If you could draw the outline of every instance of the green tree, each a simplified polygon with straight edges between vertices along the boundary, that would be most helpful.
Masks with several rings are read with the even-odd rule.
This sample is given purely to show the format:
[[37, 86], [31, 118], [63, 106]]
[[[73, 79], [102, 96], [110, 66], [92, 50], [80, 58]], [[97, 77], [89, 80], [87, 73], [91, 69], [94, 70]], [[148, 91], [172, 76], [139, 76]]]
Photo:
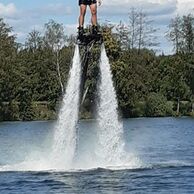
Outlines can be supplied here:
[[194, 49], [194, 28], [193, 23], [194, 25], [194, 19], [192, 15], [190, 14], [183, 16], [182, 17], [178, 16], [171, 20], [171, 22], [169, 26], [169, 30], [167, 34], [167, 37], [173, 42], [174, 48], [174, 49], [176, 52], [177, 53], [181, 52], [182, 53], [193, 53]]
[[106, 23], [101, 26], [102, 30], [103, 37], [106, 50], [107, 54], [111, 61], [112, 60], [118, 60], [119, 57], [121, 52], [121, 48], [119, 42], [117, 40], [117, 35], [112, 32], [114, 27], [114, 25]]
[[15, 98], [15, 84], [18, 78], [15, 71], [15, 64], [17, 53], [17, 45], [15, 42], [15, 36], [11, 35], [10, 35], [12, 31], [12, 28], [7, 25], [3, 20], [4, 19], [0, 19], [0, 99], [3, 101], [7, 101], [9, 102]]
[[182, 27], [184, 42], [184, 52], [189, 53], [193, 53], [194, 51], [194, 25], [193, 27], [194, 20], [193, 16], [190, 14], [186, 15], [188, 16], [183, 16], [183, 20]]

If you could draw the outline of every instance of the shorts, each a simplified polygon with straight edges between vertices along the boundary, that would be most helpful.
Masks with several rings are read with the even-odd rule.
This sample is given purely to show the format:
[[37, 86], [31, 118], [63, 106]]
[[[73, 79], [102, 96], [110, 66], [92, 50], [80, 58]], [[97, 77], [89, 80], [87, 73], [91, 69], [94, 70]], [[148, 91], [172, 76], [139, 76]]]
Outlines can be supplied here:
[[79, 6], [82, 4], [87, 5], [96, 4], [96, 0], [79, 0]]

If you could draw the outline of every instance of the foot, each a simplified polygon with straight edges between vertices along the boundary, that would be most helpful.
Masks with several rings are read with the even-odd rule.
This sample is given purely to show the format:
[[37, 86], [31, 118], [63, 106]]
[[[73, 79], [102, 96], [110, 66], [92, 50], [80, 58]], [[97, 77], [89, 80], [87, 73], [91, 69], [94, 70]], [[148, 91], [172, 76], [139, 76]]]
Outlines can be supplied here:
[[84, 28], [81, 26], [79, 26], [78, 29], [78, 38], [82, 37], [84, 33]]
[[92, 28], [92, 34], [94, 35], [98, 34], [99, 30], [98, 31], [98, 26], [93, 25]]

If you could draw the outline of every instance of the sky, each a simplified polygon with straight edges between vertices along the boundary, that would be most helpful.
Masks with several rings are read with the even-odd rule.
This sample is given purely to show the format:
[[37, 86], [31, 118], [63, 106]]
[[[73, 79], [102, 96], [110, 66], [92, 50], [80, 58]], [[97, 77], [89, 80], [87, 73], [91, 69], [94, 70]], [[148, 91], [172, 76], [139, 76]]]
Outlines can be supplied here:
[[[36, 0], [32, 1], [24, 0], [0, 0], [0, 15], [9, 25], [13, 27], [14, 33], [17, 37], [17, 42], [25, 42], [28, 33], [35, 29], [42, 32], [45, 24], [50, 20], [48, 19], [54, 19], [56, 22], [61, 23], [65, 26], [65, 30], [66, 34], [76, 33], [77, 29], [77, 19], [79, 15], [79, 11], [78, 0]], [[155, 28], [159, 29], [157, 33], [158, 38], [158, 42], [160, 42], [160, 52], [164, 52], [166, 54], [172, 53], [172, 44], [165, 38], [165, 34], [168, 29], [168, 25], [171, 19], [177, 15], [177, 14], [182, 15], [190, 13], [194, 13], [194, 0], [102, 0], [102, 6], [98, 7], [98, 17], [99, 23], [103, 23], [106, 21], [116, 24], [122, 20], [126, 24], [128, 20], [128, 13], [132, 7], [142, 10], [147, 14], [150, 19], [154, 21], [153, 24]], [[90, 14], [89, 9], [86, 16], [86, 24], [89, 24], [90, 20]]]

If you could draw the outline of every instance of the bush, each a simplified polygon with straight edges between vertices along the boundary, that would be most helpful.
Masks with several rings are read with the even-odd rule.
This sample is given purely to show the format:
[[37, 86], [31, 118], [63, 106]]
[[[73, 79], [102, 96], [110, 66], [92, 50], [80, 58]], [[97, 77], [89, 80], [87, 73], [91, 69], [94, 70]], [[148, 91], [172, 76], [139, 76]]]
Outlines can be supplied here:
[[169, 102], [167, 100], [162, 94], [158, 93], [150, 93], [147, 98], [146, 101], [145, 112], [146, 116], [151, 117], [151, 116], [155, 117], [164, 116], [168, 116], [173, 113], [172, 106], [173, 105]]
[[181, 101], [180, 104], [180, 111], [181, 115], [185, 115], [188, 116], [191, 111], [191, 106], [192, 106], [190, 102], [188, 101]]
[[173, 111], [174, 103], [173, 101], [167, 101], [166, 104], [167, 107], [166, 116], [175, 116], [175, 112]]
[[135, 102], [134, 108], [132, 110], [132, 116], [135, 117], [141, 117], [145, 116], [145, 110], [146, 106], [145, 102], [141, 101], [136, 103]]

